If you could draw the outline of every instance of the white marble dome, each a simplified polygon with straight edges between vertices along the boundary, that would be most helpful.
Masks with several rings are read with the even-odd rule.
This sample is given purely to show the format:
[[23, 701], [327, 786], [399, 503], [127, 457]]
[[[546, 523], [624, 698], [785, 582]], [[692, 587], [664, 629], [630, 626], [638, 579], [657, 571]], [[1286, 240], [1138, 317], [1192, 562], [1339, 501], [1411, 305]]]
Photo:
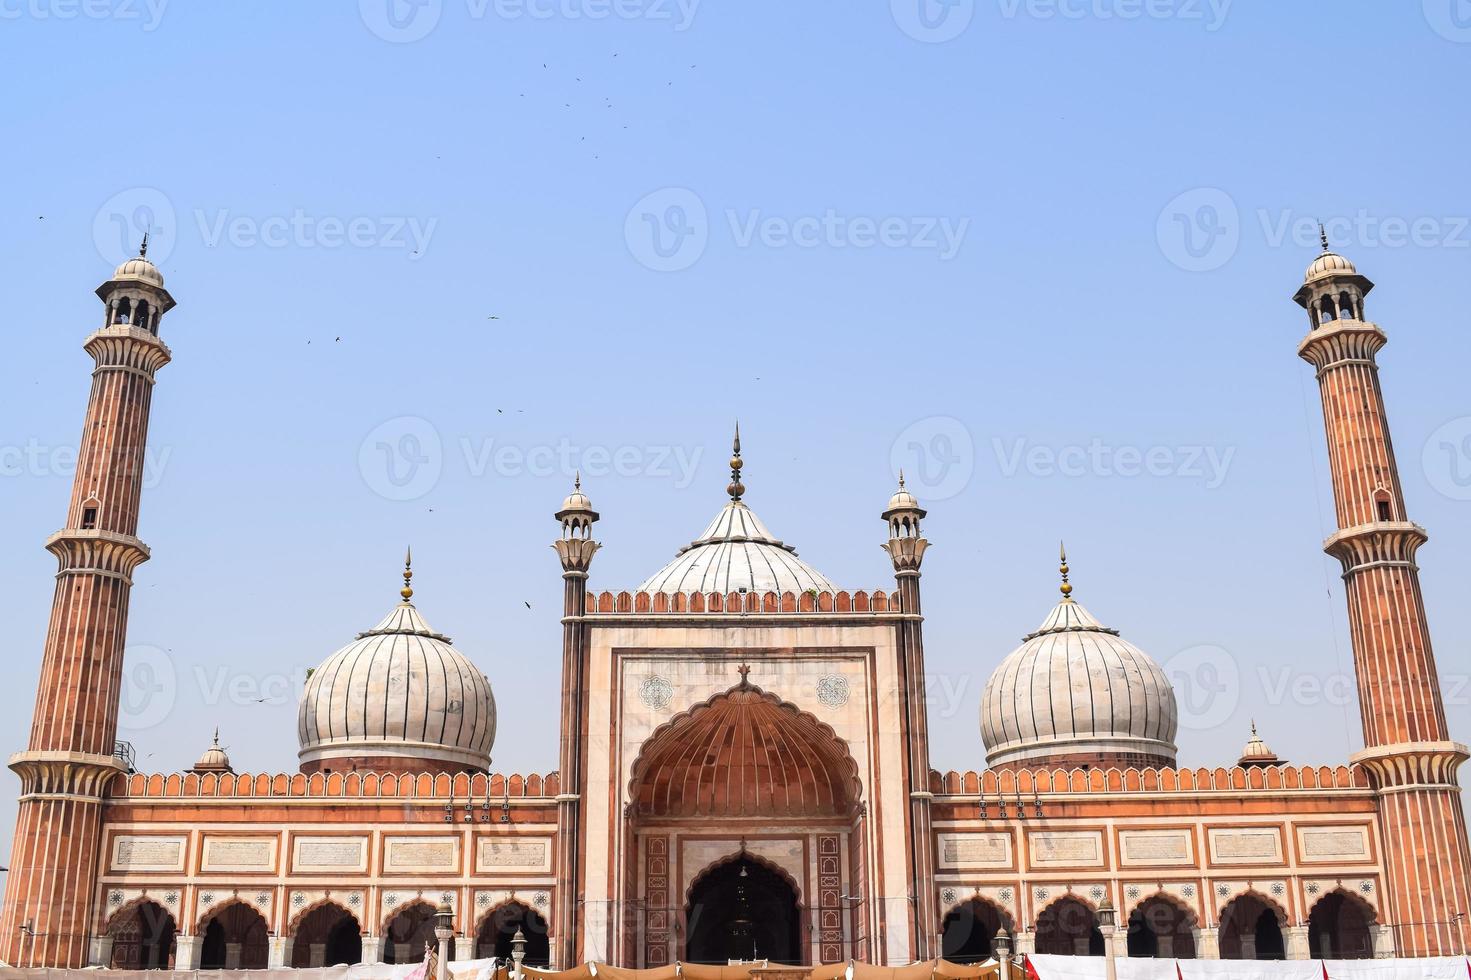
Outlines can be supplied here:
[[401, 759], [406, 770], [421, 760], [425, 771], [443, 768], [488, 769], [496, 726], [496, 706], [488, 678], [465, 656], [453, 648], [449, 638], [433, 631], [407, 597], [384, 620], [329, 657], [309, 678], [299, 709], [299, 756], [303, 769], [352, 768], [353, 759]]
[[1305, 280], [1310, 282], [1320, 277], [1330, 275], [1357, 275], [1356, 266], [1348, 259], [1336, 253], [1324, 250], [1309, 267], [1305, 275]]
[[1179, 714], [1173, 689], [1163, 670], [1148, 655], [1101, 624], [1071, 597], [1064, 597], [1039, 629], [1001, 663], [984, 690], [981, 712], [982, 734], [991, 766], [1027, 767], [1065, 760], [1069, 766], [1097, 759], [1101, 764], [1174, 765]]
[[794, 548], [775, 538], [756, 514], [741, 500], [730, 500], [700, 537], [680, 551], [676, 558], [642, 583], [637, 591], [669, 594], [698, 592], [727, 594], [744, 590], [760, 593], [773, 592], [838, 591], [833, 583], [798, 557]]
[[161, 273], [153, 263], [145, 257], [139, 256], [128, 259], [117, 267], [113, 275], [113, 280], [127, 280], [142, 281], [161, 288], [165, 284]]

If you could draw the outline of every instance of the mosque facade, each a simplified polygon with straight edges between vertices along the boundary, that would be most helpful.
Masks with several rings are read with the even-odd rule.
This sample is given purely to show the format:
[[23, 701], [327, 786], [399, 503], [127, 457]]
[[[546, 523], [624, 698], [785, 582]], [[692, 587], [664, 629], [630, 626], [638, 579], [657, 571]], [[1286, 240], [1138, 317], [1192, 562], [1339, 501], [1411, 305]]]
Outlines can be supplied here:
[[[590, 590], [599, 516], [579, 483], [556, 511], [553, 543], [564, 583], [559, 748], [555, 772], [508, 775], [491, 770], [497, 715], [490, 677], [419, 611], [407, 560], [400, 601], [312, 672], [301, 697], [296, 770], [271, 774], [236, 773], [217, 738], [189, 772], [138, 773], [116, 730], [130, 590], [149, 549], [137, 536], [146, 437], [156, 376], [172, 359], [160, 327], [175, 303], [145, 249], [98, 289], [105, 316], [83, 345], [96, 363], [66, 525], [46, 542], [59, 565], [31, 737], [9, 764], [20, 780], [20, 807], [0, 929], [0, 959], [15, 966], [153, 968], [302, 966], [419, 960], [442, 906], [453, 913], [455, 958], [505, 956], [517, 928], [529, 939], [528, 963], [562, 967], [590, 960], [631, 967], [762, 958], [789, 963], [984, 960], [1004, 941], [1021, 952], [1246, 959], [1454, 955], [1467, 948], [1470, 860], [1457, 772], [1468, 750], [1450, 739], [1414, 556], [1427, 533], [1408, 519], [1376, 365], [1386, 334], [1364, 314], [1372, 283], [1325, 243], [1295, 297], [1309, 321], [1297, 353], [1313, 367], [1321, 390], [1338, 529], [1324, 545], [1342, 564], [1364, 727], [1363, 749], [1325, 766], [1279, 760], [1254, 729], [1240, 758], [1209, 769], [1177, 765], [1177, 698], [1159, 664], [1077, 601], [1064, 555], [1060, 596], [1014, 652], [998, 661], [980, 705], [985, 764], [968, 772], [933, 769], [927, 736], [922, 589], [926, 510], [901, 482], [880, 514], [893, 578], [857, 589], [822, 575], [769, 529], [748, 504], [738, 432], [725, 499], [708, 527], [644, 582], [629, 590]], [[1112, 908], [1125, 928], [1105, 937], [1098, 912]]]

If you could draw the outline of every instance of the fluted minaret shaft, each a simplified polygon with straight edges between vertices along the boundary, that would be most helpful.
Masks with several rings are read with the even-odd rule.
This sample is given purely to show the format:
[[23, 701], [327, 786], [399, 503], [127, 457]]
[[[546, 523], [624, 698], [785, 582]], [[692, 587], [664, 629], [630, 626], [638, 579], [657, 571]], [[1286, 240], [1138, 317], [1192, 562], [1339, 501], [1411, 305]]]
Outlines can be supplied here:
[[581, 813], [585, 792], [586, 733], [584, 729], [587, 659], [587, 628], [582, 618], [586, 610], [587, 579], [591, 561], [601, 545], [591, 538], [591, 527], [599, 518], [581, 489], [579, 476], [556, 518], [562, 526], [562, 537], [553, 544], [562, 566], [564, 585], [561, 729], [559, 761], [558, 830], [556, 845], [556, 896], [551, 934], [553, 967], [564, 969], [579, 961], [582, 869], [578, 860], [582, 847]]
[[66, 525], [45, 544], [58, 561], [58, 571], [28, 749], [9, 760], [21, 780], [20, 804], [0, 933], [0, 960], [22, 967], [79, 967], [86, 964], [100, 839], [102, 795], [121, 768], [114, 755], [132, 572], [149, 554], [136, 536], [154, 375], [171, 357], [157, 334], [159, 316], [174, 305], [155, 269], [141, 257], [125, 264], [99, 291], [108, 311], [103, 327], [85, 340], [95, 366]]
[[1365, 742], [1355, 761], [1366, 768], [1380, 794], [1380, 815], [1392, 903], [1389, 909], [1397, 951], [1406, 956], [1455, 955], [1466, 948], [1465, 912], [1471, 907], [1471, 857], [1456, 772], [1467, 752], [1450, 738], [1415, 558], [1428, 536], [1407, 518], [1378, 371], [1377, 355], [1387, 341], [1381, 328], [1363, 319], [1363, 298], [1373, 286], [1343, 259], [1326, 252], [1313, 269], [1328, 268], [1305, 285], [1297, 298], [1312, 314], [1312, 328], [1298, 352], [1315, 367], [1321, 392], [1338, 529], [1324, 546], [1342, 564]]

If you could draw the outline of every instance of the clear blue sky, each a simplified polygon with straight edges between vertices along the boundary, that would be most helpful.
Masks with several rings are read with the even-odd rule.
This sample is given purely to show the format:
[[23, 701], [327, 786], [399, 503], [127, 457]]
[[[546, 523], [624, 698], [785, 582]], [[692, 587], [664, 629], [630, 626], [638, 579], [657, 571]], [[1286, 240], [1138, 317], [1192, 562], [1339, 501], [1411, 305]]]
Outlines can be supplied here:
[[53, 583], [43, 539], [62, 523], [91, 364], [79, 345], [101, 316], [92, 293], [144, 223], [179, 306], [164, 322], [176, 361], [159, 375], [142, 533], [156, 556], [138, 572], [130, 629], [135, 687], [165, 691], [133, 704], [126, 731], [146, 768], [187, 767], [218, 724], [238, 768], [287, 771], [295, 765], [295, 700], [303, 671], [382, 617], [395, 599], [403, 546], [414, 544], [420, 610], [487, 671], [502, 709], [496, 768], [549, 771], [556, 763], [560, 580], [551, 518], [578, 464], [602, 519], [594, 588], [632, 587], [696, 534], [722, 502], [730, 422], [742, 420], [750, 504], [807, 559], [844, 586], [889, 586], [880, 515], [900, 461], [931, 510], [924, 588], [936, 767], [981, 768], [977, 710], [985, 678], [1053, 604], [1057, 539], [1067, 538], [1080, 600], [1184, 678], [1183, 763], [1234, 760], [1255, 716], [1278, 753], [1298, 762], [1342, 762], [1360, 743], [1340, 580], [1319, 545], [1331, 528], [1321, 424], [1310, 368], [1294, 355], [1307, 320], [1289, 300], [1315, 250], [1314, 217], [1378, 284], [1369, 311], [1392, 335], [1381, 362], [1411, 515], [1430, 529], [1423, 579], [1456, 737], [1471, 740], [1463, 555], [1471, 541], [1467, 148], [1471, 21], [1448, 0], [1324, 4], [978, 0], [972, 5], [561, 0], [524, 2], [145, 4], [140, 0], [4, 0], [0, 7], [6, 355], [0, 359], [0, 607], [11, 673], [0, 695], [0, 745], [24, 747]]

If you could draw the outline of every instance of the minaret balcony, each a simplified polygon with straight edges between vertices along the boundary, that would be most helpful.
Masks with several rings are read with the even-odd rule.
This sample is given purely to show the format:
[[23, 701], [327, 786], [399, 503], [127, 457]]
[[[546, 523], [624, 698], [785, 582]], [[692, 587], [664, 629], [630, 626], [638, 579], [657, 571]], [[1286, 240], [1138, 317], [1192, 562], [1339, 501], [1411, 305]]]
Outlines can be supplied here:
[[1345, 576], [1375, 567], [1394, 566], [1416, 568], [1415, 557], [1418, 550], [1429, 538], [1423, 526], [1407, 521], [1377, 521], [1357, 525], [1340, 530], [1325, 540], [1324, 551], [1342, 562]]

